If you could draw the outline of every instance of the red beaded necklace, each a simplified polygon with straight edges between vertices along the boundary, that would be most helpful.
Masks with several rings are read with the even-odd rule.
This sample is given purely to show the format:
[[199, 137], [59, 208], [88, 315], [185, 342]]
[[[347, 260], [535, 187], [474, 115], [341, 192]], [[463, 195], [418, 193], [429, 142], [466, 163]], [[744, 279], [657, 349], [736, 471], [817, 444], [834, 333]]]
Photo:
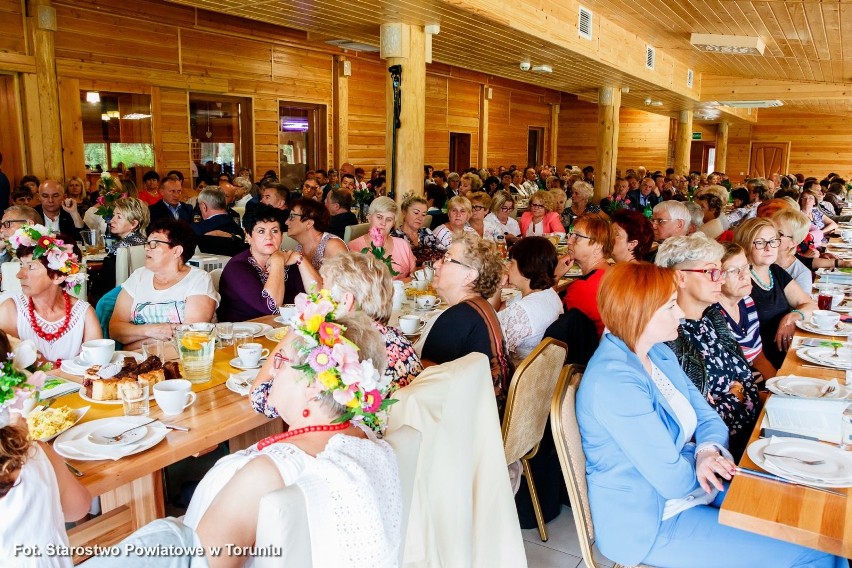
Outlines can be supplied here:
[[347, 428], [352, 424], [349, 420], [338, 424], [313, 426], [309, 426], [281, 433], [262, 439], [257, 445], [257, 449], [261, 450], [275, 443], [309, 432], [331, 432], [343, 430]]
[[31, 325], [36, 334], [47, 341], [52, 342], [62, 337], [68, 331], [71, 318], [71, 303], [70, 298], [67, 292], [63, 292], [63, 296], [65, 312], [65, 317], [63, 323], [56, 332], [52, 333], [45, 332], [38, 322], [35, 312], [34, 302], [32, 298], [29, 299], [28, 308], [28, 314]]

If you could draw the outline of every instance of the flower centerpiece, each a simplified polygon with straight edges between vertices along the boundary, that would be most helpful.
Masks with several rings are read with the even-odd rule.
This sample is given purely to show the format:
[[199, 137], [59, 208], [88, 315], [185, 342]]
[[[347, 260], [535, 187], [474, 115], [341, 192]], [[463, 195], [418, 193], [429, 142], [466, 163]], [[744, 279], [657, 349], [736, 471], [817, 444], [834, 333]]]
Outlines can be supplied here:
[[606, 208], [607, 209], [607, 213], [611, 214], [618, 210], [623, 209], [628, 209], [631, 203], [630, 199], [625, 196], [621, 196], [616, 194], [614, 194], [609, 197], [609, 202]]
[[109, 172], [102, 172], [99, 186], [99, 195], [96, 201], [97, 207], [96, 214], [107, 220], [112, 217], [115, 206], [115, 202], [119, 199], [128, 197], [120, 181], [112, 177]]
[[371, 189], [358, 189], [354, 191], [353, 196], [359, 211], [358, 218], [360, 222], [366, 222], [366, 215], [368, 207], [375, 197], [375, 195]]
[[20, 246], [34, 248], [32, 255], [33, 260], [38, 260], [44, 257], [47, 261], [47, 267], [58, 272], [65, 277], [64, 286], [68, 292], [79, 294], [83, 283], [87, 278], [86, 274], [82, 273], [79, 259], [73, 250], [73, 245], [65, 243], [43, 225], [24, 225], [16, 231], [9, 239], [10, 246], [16, 251]]
[[12, 358], [12, 354], [7, 354], [7, 360], [0, 365], [0, 427], [4, 427], [11, 423], [11, 411], [23, 412], [25, 406], [25, 402], [35, 395], [37, 401], [40, 389], [48, 389], [62, 382], [55, 379], [48, 381], [45, 373], [40, 371], [30, 374], [15, 368]]
[[381, 229], [377, 227], [373, 227], [369, 231], [371, 242], [369, 246], [362, 249], [361, 252], [367, 254], [371, 254], [376, 258], [386, 264], [392, 276], [400, 274], [392, 268], [392, 255], [386, 255], [384, 248], [384, 242], [385, 238]]
[[302, 364], [293, 366], [297, 370], [303, 372], [322, 386], [324, 395], [330, 394], [336, 402], [346, 407], [347, 411], [333, 422], [360, 421], [376, 431], [382, 431], [386, 418], [386, 409], [397, 401], [393, 399], [385, 399], [390, 386], [390, 378], [377, 370], [371, 360], [358, 361], [359, 347], [343, 336], [347, 328], [335, 320], [347, 312], [345, 307], [333, 299], [331, 293], [324, 289], [318, 291], [314, 289], [309, 293], [299, 294], [294, 300], [297, 313], [293, 321], [293, 330], [301, 339], [300, 353], [304, 356]]

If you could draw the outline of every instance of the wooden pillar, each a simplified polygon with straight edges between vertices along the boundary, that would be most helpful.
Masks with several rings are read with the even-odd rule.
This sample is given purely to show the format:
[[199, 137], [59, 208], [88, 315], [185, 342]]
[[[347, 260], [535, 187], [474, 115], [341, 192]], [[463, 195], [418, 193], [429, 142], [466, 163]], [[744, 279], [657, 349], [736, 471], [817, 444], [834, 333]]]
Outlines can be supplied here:
[[334, 63], [333, 94], [334, 98], [334, 163], [338, 166], [349, 161], [349, 78], [351, 74], [351, 62], [342, 55], [336, 55]]
[[715, 162], [715, 171], [722, 172], [726, 172], [726, 167], [728, 148], [729, 124], [728, 122], [722, 122], [717, 125], [717, 128]]
[[489, 122], [489, 106], [493, 91], [491, 87], [482, 84], [480, 95], [479, 124], [479, 139], [477, 159], [477, 164], [479, 168], [488, 168], [488, 162]]
[[400, 127], [396, 132], [396, 143], [395, 164], [393, 159], [394, 113], [394, 92], [392, 76], [387, 72], [387, 107], [386, 152], [388, 186], [395, 186], [397, 202], [401, 202], [404, 195], [411, 192], [423, 195], [423, 172], [425, 156], [425, 96], [426, 50], [424, 29], [420, 26], [397, 23], [381, 25], [381, 57], [386, 60], [387, 67], [398, 65], [402, 67], [400, 88], [401, 102]]
[[675, 158], [673, 167], [677, 175], [686, 175], [689, 173], [691, 144], [692, 136], [692, 128], [693, 112], [688, 110], [679, 112], [677, 135], [675, 149]]
[[[557, 160], [558, 146], [559, 120], [560, 104], [550, 104], [550, 133], [549, 144], [548, 163], [558, 168], [558, 158]], [[558, 176], [557, 171], [553, 174]]]
[[619, 123], [619, 116], [621, 97], [621, 89], [613, 87], [603, 87], [599, 88], [598, 105], [597, 159], [595, 170], [595, 199], [599, 200], [611, 193], [614, 183], [618, 153]]
[[50, 0], [29, 0], [28, 15], [31, 19], [33, 38], [33, 53], [35, 60], [38, 111], [41, 119], [41, 135], [42, 143], [40, 148], [32, 148], [33, 152], [42, 151], [42, 171], [38, 172], [46, 179], [64, 181], [58, 86], [55, 61], [54, 36], [56, 29], [56, 14]]

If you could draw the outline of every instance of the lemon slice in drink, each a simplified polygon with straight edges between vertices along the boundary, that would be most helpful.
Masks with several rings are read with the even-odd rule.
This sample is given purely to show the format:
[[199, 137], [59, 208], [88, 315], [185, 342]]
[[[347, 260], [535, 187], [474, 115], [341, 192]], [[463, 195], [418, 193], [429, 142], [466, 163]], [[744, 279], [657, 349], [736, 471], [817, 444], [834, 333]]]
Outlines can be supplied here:
[[207, 335], [200, 333], [193, 333], [191, 332], [184, 335], [181, 339], [181, 344], [186, 350], [195, 351], [202, 349], [210, 339]]

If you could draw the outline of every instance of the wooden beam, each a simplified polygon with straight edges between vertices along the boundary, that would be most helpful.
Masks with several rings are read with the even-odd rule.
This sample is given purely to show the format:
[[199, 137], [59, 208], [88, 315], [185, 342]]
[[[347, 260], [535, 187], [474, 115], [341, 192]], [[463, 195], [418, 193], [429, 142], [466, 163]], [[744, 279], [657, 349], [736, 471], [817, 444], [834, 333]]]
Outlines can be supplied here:
[[16, 53], [4, 52], [0, 52], [0, 70], [5, 71], [28, 73], [35, 73], [35, 58], [31, 55], [27, 55]]
[[692, 111], [681, 111], [678, 118], [678, 124], [675, 147], [675, 158], [673, 167], [677, 175], [686, 175], [689, 173], [693, 115]]
[[616, 87], [601, 87], [598, 99], [597, 159], [595, 173], [595, 199], [598, 200], [609, 195], [610, 190], [613, 186], [616, 173], [618, 154], [619, 126], [619, 117], [621, 98], [621, 89]]
[[715, 163], [714, 170], [720, 172], [726, 172], [728, 149], [729, 123], [725, 122], [721, 122], [717, 126]]
[[489, 106], [493, 91], [490, 86], [483, 84], [480, 89], [479, 129], [479, 141], [477, 159], [478, 166], [482, 168], [487, 168], [489, 140]]
[[38, 106], [41, 117], [43, 166], [42, 174], [46, 179], [64, 180], [64, 170], [62, 156], [62, 145], [60, 121], [59, 99], [54, 42], [54, 35], [56, 28], [56, 14], [50, 0], [30, 0], [30, 18], [33, 34]]
[[345, 56], [338, 55], [334, 57], [333, 88], [333, 103], [334, 107], [333, 122], [333, 132], [334, 162], [338, 167], [342, 164], [349, 161], [349, 75], [345, 72], [346, 68], [351, 71], [351, 64]]
[[549, 148], [547, 163], [551, 164], [555, 166], [558, 164], [558, 143], [559, 123], [560, 103], [550, 104], [550, 125]]
[[852, 97], [852, 84], [838, 83], [826, 83], [802, 81], [774, 80], [708, 75], [704, 74], [702, 78], [700, 97], [702, 101], [741, 101], [778, 99], [783, 100], [808, 100], [847, 99]]

